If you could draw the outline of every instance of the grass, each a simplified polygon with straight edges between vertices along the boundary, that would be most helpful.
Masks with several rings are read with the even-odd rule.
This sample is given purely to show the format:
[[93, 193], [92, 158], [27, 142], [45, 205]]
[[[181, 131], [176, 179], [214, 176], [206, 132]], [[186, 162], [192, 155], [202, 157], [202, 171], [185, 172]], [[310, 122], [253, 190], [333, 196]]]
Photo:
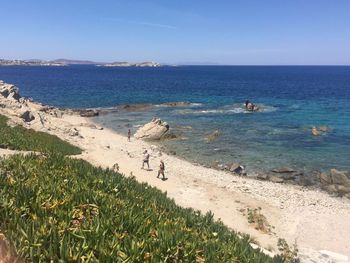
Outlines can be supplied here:
[[66, 142], [60, 139], [56, 136], [52, 135], [42, 132], [38, 132], [31, 129], [27, 129], [21, 126], [9, 127], [7, 123], [8, 118], [0, 114], [0, 148], [4, 148], [14, 150], [36, 151], [39, 152], [53, 152], [60, 153], [66, 155], [75, 155], [81, 153], [81, 149]]
[[0, 160], [0, 228], [8, 239], [20, 258], [26, 261], [41, 262], [183, 262], [229, 262], [233, 263], [244, 262], [285, 262], [279, 255], [272, 259], [251, 247], [249, 237], [240, 238], [236, 233], [229, 230], [223, 223], [214, 221], [211, 213], [203, 215], [196, 211], [179, 207], [162, 192], [144, 183], [139, 183], [133, 178], [127, 178], [113, 171], [94, 167], [87, 162], [58, 155], [40, 156], [31, 154], [26, 156], [16, 155]]

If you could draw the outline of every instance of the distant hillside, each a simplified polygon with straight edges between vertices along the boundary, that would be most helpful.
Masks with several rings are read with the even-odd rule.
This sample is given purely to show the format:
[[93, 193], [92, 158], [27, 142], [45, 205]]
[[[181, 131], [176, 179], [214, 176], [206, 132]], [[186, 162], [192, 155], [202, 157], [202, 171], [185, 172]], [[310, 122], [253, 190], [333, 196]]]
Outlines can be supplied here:
[[143, 62], [139, 63], [121, 62], [114, 62], [110, 63], [102, 62], [98, 62], [86, 60], [59, 59], [48, 61], [39, 59], [19, 60], [15, 59], [11, 60], [4, 59], [0, 59], [0, 65], [7, 65], [36, 66], [55, 66], [78, 65], [91, 65], [111, 67], [160, 67], [161, 65], [160, 63], [154, 62]]
[[97, 62], [86, 60], [79, 60], [63, 59], [56, 59], [56, 60], [49, 61], [55, 63], [60, 63], [68, 65], [75, 65], [73, 64], [82, 65], [91, 65], [106, 64], [102, 62]]

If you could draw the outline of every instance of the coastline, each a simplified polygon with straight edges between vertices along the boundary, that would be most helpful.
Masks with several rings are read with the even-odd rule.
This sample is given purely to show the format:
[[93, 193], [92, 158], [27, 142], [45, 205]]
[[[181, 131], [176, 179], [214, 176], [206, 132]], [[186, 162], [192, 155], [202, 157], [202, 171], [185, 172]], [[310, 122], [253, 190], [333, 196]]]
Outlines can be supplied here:
[[[350, 230], [350, 201], [345, 198], [332, 197], [320, 190], [307, 188], [295, 185], [279, 184], [267, 181], [259, 181], [251, 178], [234, 176], [226, 172], [200, 166], [174, 156], [163, 153], [159, 157], [159, 151], [146, 142], [134, 139], [130, 142], [123, 136], [109, 129], [98, 127], [91, 119], [79, 116], [68, 110], [59, 110], [55, 108], [43, 110], [44, 105], [24, 100], [23, 102], [10, 101], [8, 107], [0, 108], [0, 113], [9, 117], [12, 122], [37, 130], [53, 134], [83, 149], [83, 154], [77, 157], [88, 161], [94, 165], [111, 168], [117, 162], [121, 172], [127, 176], [134, 175], [139, 182], [146, 182], [164, 191], [180, 205], [186, 207], [190, 207], [203, 212], [212, 211], [216, 219], [220, 218], [225, 224], [236, 231], [249, 234], [264, 248], [274, 248], [273, 252], [277, 253], [276, 246], [278, 238], [285, 238], [290, 245], [296, 241], [300, 250], [310, 250], [314, 251], [327, 250], [346, 255], [350, 255], [350, 241], [347, 234]], [[256, 230], [248, 223], [247, 218], [242, 213], [247, 207], [254, 208], [261, 207], [262, 211], [270, 225], [275, 226], [271, 235]], [[142, 152], [151, 148], [151, 167], [153, 171], [141, 170]], [[158, 164], [160, 159], [164, 160], [166, 167], [166, 175], [169, 179], [165, 181], [156, 178]], [[26, 109], [34, 113], [35, 121], [25, 122], [18, 116]]]

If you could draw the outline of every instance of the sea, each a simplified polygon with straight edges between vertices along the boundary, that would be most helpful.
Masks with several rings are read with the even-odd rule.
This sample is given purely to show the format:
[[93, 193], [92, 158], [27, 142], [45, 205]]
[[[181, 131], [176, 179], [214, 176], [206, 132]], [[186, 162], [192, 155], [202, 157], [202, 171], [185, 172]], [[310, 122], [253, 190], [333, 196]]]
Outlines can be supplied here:
[[[0, 66], [0, 79], [18, 86], [23, 96], [31, 97], [36, 101], [60, 107], [75, 108], [114, 108], [121, 109], [96, 117], [95, 121], [122, 134], [126, 134], [129, 128], [133, 133], [142, 125], [148, 122], [154, 117], [159, 117], [170, 125], [171, 130], [178, 138], [160, 142], [162, 147], [185, 159], [198, 163], [210, 165], [220, 162], [224, 164], [237, 163], [245, 165], [248, 173], [267, 171], [279, 167], [288, 167], [306, 172], [325, 171], [333, 168], [350, 171], [350, 67], [344, 66], [185, 66], [150, 68], [117, 68], [75, 65], [63, 67], [32, 66]], [[124, 111], [120, 105], [126, 104], [152, 104], [153, 107], [137, 111]], [[247, 99], [262, 108], [261, 112], [247, 112], [244, 108], [244, 103]], [[319, 136], [312, 136], [311, 129], [315, 126], [327, 126], [330, 130]], [[185, 101], [190, 104], [180, 107], [163, 106], [162, 103]], [[217, 130], [218, 136], [213, 142], [208, 142], [208, 136]]]

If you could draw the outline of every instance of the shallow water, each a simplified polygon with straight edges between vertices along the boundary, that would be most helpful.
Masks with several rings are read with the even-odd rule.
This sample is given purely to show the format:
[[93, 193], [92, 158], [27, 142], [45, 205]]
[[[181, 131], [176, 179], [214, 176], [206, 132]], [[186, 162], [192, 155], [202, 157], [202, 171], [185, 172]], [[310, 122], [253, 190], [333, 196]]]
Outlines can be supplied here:
[[[194, 161], [212, 163], [217, 159], [225, 163], [237, 162], [247, 165], [248, 171], [265, 170], [280, 166], [289, 166], [303, 170], [322, 170], [332, 168], [350, 170], [350, 67], [203, 67], [125, 68], [107, 68], [87, 66], [73, 66], [71, 67], [0, 67], [0, 78], [7, 82], [17, 84], [23, 94], [45, 103], [65, 107], [109, 107], [122, 104], [145, 103], [157, 104], [172, 101], [188, 101], [196, 104], [185, 107], [169, 107], [161, 106], [138, 112], [119, 112], [101, 116], [97, 121], [122, 133], [126, 134], [129, 127], [134, 131], [154, 116], [160, 117], [168, 122], [174, 132], [181, 139], [164, 142], [168, 148], [176, 151], [178, 155], [188, 158]], [[247, 113], [241, 105], [247, 98], [263, 108], [263, 112]], [[311, 126], [328, 125], [332, 130], [324, 135], [317, 137], [311, 136]], [[220, 130], [221, 134], [215, 142], [209, 144], [206, 141], [206, 136], [216, 130]]]

